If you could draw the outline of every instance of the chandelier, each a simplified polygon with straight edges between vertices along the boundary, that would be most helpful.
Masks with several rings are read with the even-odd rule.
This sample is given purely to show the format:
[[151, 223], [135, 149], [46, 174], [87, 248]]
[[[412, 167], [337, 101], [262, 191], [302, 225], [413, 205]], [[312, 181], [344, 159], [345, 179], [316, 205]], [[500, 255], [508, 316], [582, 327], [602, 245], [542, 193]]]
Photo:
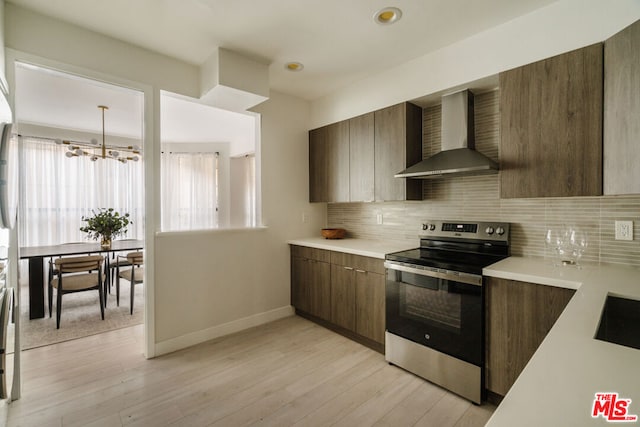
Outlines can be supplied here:
[[89, 156], [91, 161], [96, 161], [99, 159], [109, 159], [116, 160], [122, 163], [127, 163], [127, 161], [139, 161], [142, 149], [138, 146], [121, 146], [107, 145], [105, 141], [105, 111], [109, 107], [102, 105], [98, 106], [102, 113], [102, 142], [100, 143], [94, 138], [89, 143], [58, 139], [54, 140], [56, 144], [68, 146], [68, 150], [65, 155], [70, 158], [84, 156]]

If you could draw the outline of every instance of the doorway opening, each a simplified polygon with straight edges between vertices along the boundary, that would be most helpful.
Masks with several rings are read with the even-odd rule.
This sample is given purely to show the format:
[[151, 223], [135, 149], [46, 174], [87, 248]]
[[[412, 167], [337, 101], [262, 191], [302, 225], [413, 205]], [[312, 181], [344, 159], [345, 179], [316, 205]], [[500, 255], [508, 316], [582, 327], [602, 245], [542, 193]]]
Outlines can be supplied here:
[[[23, 350], [144, 323], [144, 284], [133, 286], [134, 297], [133, 315], [129, 308], [131, 285], [121, 278], [119, 302], [115, 290], [115, 269], [111, 268], [119, 255], [142, 249], [138, 243], [128, 250], [115, 251], [117, 240], [144, 241], [145, 232], [144, 137], [144, 95], [141, 91], [22, 62], [15, 62], [15, 81], [14, 132], [18, 139], [19, 163], [19, 183], [17, 233], [21, 256], [29, 251], [24, 248], [51, 248], [38, 257], [20, 260], [19, 271], [21, 346]], [[62, 297], [60, 329], [56, 328], [56, 313], [58, 302], [52, 297], [50, 318], [48, 292], [57, 293], [49, 284], [55, 275], [49, 273], [55, 269], [55, 258], [76, 255], [99, 254], [104, 257], [105, 275], [105, 320], [101, 318], [98, 292], [79, 292]], [[114, 238], [114, 250], [100, 251], [100, 244], [81, 230], [95, 213], [110, 209], [122, 216], [126, 215], [130, 223]], [[44, 294], [33, 294], [43, 286]]]

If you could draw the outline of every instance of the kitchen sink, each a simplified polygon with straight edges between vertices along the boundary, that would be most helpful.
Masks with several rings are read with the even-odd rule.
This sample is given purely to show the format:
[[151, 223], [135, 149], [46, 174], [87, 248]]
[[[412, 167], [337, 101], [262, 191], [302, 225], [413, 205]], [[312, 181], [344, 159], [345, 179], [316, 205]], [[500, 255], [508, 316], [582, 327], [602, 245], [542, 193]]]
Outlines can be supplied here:
[[599, 340], [605, 341], [637, 349], [640, 349], [640, 301], [622, 297], [608, 295], [606, 299], [595, 338]]

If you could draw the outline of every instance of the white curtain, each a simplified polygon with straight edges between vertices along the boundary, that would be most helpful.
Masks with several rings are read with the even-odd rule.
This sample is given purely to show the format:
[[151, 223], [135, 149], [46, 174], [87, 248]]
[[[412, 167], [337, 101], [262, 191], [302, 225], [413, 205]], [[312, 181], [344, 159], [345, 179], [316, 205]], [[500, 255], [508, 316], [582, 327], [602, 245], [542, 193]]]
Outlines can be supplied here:
[[78, 229], [86, 223], [81, 221], [82, 216], [91, 216], [92, 209], [105, 208], [113, 208], [122, 214], [129, 213], [133, 222], [128, 228], [128, 233], [117, 238], [144, 238], [144, 199], [143, 166], [142, 161], [122, 163], [109, 159], [100, 159], [95, 162], [90, 161], [88, 157], [66, 158], [64, 149], [50, 141], [38, 138], [20, 137], [20, 151], [19, 240], [21, 246], [51, 245], [86, 240], [86, 235]]
[[255, 161], [255, 155], [251, 155], [244, 158], [245, 166], [245, 172], [243, 181], [245, 205], [245, 210], [244, 212], [246, 220], [245, 225], [248, 227], [253, 227], [257, 226], [256, 209], [256, 192]]
[[163, 152], [161, 156], [162, 198], [162, 231], [169, 231], [216, 228], [218, 224], [218, 157], [217, 153], [187, 153]]
[[257, 225], [256, 212], [256, 190], [255, 167], [255, 155], [248, 155], [243, 157], [231, 159], [231, 192], [230, 196], [231, 208], [231, 225], [234, 227], [254, 227]]

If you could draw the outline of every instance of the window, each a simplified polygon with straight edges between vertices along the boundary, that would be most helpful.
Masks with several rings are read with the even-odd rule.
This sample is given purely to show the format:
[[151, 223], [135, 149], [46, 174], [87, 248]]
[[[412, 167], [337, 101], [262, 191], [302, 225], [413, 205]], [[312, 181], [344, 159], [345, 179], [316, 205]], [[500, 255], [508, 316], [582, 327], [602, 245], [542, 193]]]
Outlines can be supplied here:
[[20, 169], [19, 220], [19, 238], [21, 246], [49, 245], [86, 240], [86, 235], [79, 230], [82, 216], [90, 215], [92, 209], [112, 207], [121, 213], [129, 213], [133, 222], [127, 234], [121, 237], [143, 239], [144, 215], [143, 161], [124, 164], [108, 159], [91, 162], [87, 157], [67, 158], [64, 151], [50, 139], [43, 138], [21, 137], [19, 143]]
[[[258, 221], [256, 202], [258, 200], [255, 155], [260, 133], [260, 119], [258, 114], [249, 112], [240, 113], [217, 108], [193, 99], [163, 91], [161, 95], [161, 172], [161, 231], [177, 231], [235, 227], [255, 227]], [[217, 153], [215, 171], [212, 170], [213, 153]]]
[[219, 163], [219, 153], [206, 153], [172, 152], [166, 151], [161, 154], [162, 198], [162, 231], [170, 231], [215, 228], [219, 226], [218, 206]]

